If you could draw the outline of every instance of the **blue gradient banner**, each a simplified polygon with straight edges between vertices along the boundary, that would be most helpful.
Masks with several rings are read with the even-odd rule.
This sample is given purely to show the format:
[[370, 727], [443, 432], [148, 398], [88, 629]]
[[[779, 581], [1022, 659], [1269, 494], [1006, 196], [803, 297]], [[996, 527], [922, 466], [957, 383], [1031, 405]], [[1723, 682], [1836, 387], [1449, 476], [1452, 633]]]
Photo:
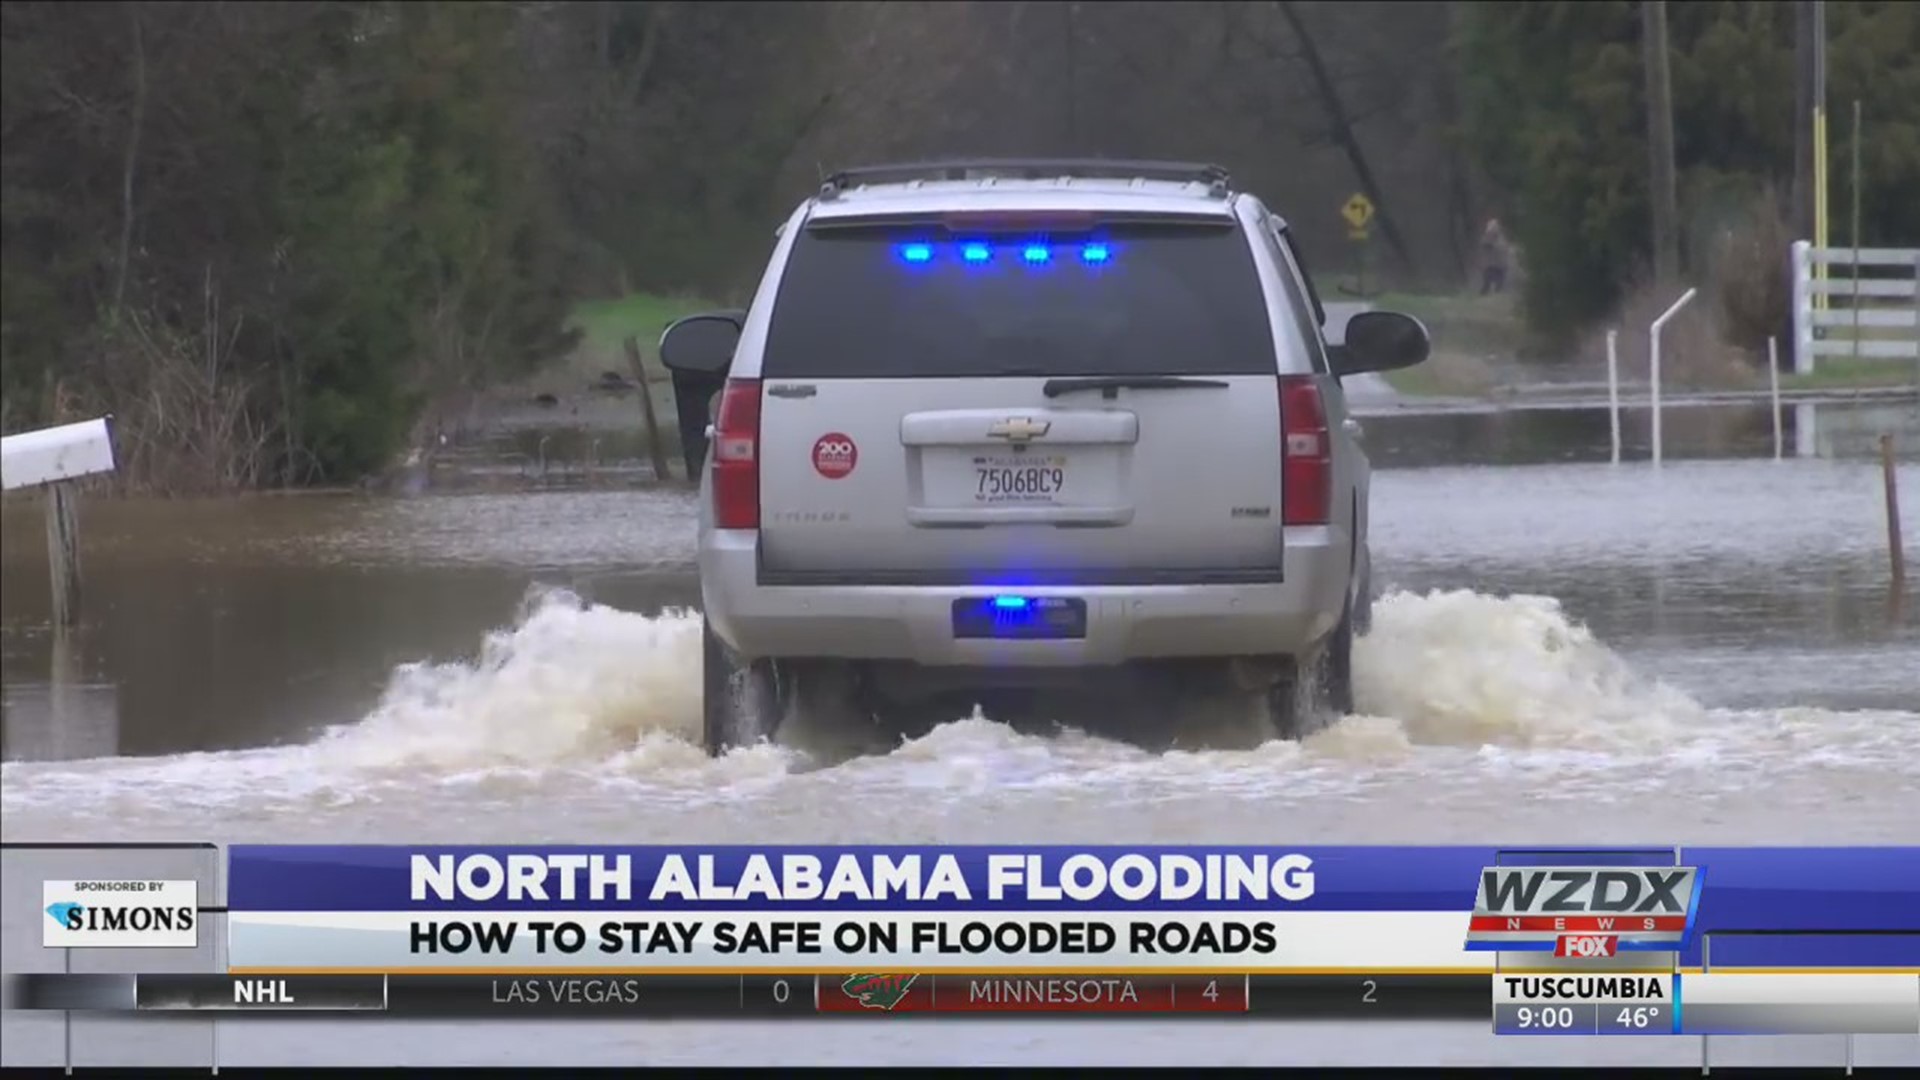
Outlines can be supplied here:
[[[1260, 910], [1417, 912], [1470, 910], [1478, 874], [1493, 849], [1468, 848], [1083, 846], [819, 847], [699, 846], [673, 847], [523, 846], [507, 847], [409, 846], [235, 846], [230, 849], [229, 904], [236, 911], [774, 911], [963, 911]], [[826, 867], [820, 878], [830, 881], [832, 866], [845, 855], [860, 861], [918, 859], [922, 884], [932, 884], [934, 866], [945, 858], [965, 887], [967, 899], [949, 895], [923, 899], [718, 899], [672, 896], [649, 898], [668, 861], [676, 858], [700, 881], [702, 860], [709, 860], [713, 882], [735, 884], [756, 855], [768, 863], [778, 878], [783, 856], [810, 856]], [[632, 882], [630, 899], [585, 896], [537, 900], [412, 898], [413, 858], [486, 856], [506, 865], [512, 856], [626, 857]], [[1042, 886], [1058, 886], [1069, 859], [1089, 856], [1111, 872], [1127, 857], [1157, 862], [1166, 857], [1187, 858], [1205, 870], [1210, 865], [1276, 866], [1267, 897], [1166, 899], [1157, 892], [1132, 900], [1111, 886], [1083, 899], [1049, 896], [1020, 884], [995, 891], [989, 864], [1000, 857], [1024, 860], [1023, 871], [1037, 864]], [[1138, 883], [1138, 875], [1122, 873], [1123, 882]]]
[[[1702, 936], [1713, 935], [1713, 966], [1914, 966], [1916, 948], [1909, 937], [1872, 943], [1849, 935], [1864, 931], [1920, 931], [1920, 847], [1834, 848], [1636, 848], [1608, 850], [1492, 847], [902, 846], [873, 847], [627, 846], [234, 846], [230, 849], [229, 904], [235, 912], [595, 911], [778, 911], [785, 909], [868, 911], [1234, 911], [1461, 912], [1471, 911], [1481, 870], [1494, 865], [1688, 865], [1701, 869], [1701, 897], [1681, 959], [1683, 966], [1700, 966]], [[631, 877], [629, 898], [589, 896], [585, 872], [573, 899], [560, 898], [560, 875], [542, 879], [550, 898], [509, 900], [504, 889], [489, 899], [413, 897], [413, 858], [435, 860], [487, 856], [505, 868], [513, 856], [625, 859]], [[849, 855], [870, 869], [876, 856], [901, 864], [918, 857], [920, 885], [929, 885], [942, 858], [968, 897], [888, 898], [722, 899], [698, 888], [703, 881], [736, 885], [756, 855], [780, 878], [783, 855], [812, 856], [824, 867], [820, 880], [830, 882], [836, 860]], [[1184, 857], [1195, 867], [1234, 865], [1271, 868], [1265, 898], [1231, 897], [1224, 891], [1171, 899], [1156, 888], [1140, 894], [1144, 863], [1163, 875], [1166, 856]], [[1120, 888], [1106, 881], [1096, 893], [1047, 895], [1031, 885], [1059, 887], [1063, 868], [1078, 855], [1081, 884], [1119, 871]], [[698, 895], [648, 896], [670, 860], [685, 867]], [[1799, 936], [1738, 934], [1742, 931], [1797, 931]], [[997, 897], [990, 865], [1002, 864]], [[1009, 860], [1019, 868], [1011, 880], [1004, 869]]]

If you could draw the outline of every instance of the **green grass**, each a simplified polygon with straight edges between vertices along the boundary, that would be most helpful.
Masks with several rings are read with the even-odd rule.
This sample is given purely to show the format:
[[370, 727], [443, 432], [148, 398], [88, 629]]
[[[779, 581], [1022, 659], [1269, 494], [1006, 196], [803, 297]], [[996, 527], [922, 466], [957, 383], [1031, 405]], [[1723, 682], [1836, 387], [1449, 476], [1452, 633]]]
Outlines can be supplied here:
[[582, 334], [571, 355], [519, 385], [505, 389], [510, 396], [546, 391], [564, 397], [578, 392], [582, 384], [595, 380], [604, 372], [629, 373], [629, 367], [623, 351], [623, 340], [631, 336], [637, 342], [651, 382], [662, 382], [668, 377], [657, 356], [660, 336], [668, 325], [686, 315], [717, 309], [724, 305], [691, 297], [638, 293], [620, 297], [583, 301], [577, 304], [568, 323]]
[[571, 323], [582, 331], [581, 350], [618, 354], [623, 338], [630, 336], [636, 338], [644, 354], [651, 358], [657, 347], [660, 335], [673, 321], [690, 314], [715, 309], [718, 305], [700, 299], [640, 293], [619, 298], [585, 301], [576, 306]]
[[1850, 389], [1907, 386], [1920, 386], [1920, 366], [1911, 361], [1894, 359], [1861, 359], [1822, 357], [1816, 359], [1814, 371], [1806, 374], [1793, 373], [1783, 374], [1780, 381], [1783, 390]]
[[1494, 390], [1497, 381], [1490, 366], [1485, 362], [1469, 354], [1436, 349], [1425, 362], [1411, 367], [1381, 373], [1385, 381], [1395, 390], [1404, 395], [1418, 397], [1455, 397], [1476, 398], [1485, 397]]
[[1382, 372], [1382, 377], [1395, 391], [1408, 396], [1447, 396], [1453, 393], [1434, 369], [1430, 361], [1411, 368]]
[[1370, 299], [1376, 309], [1397, 311], [1419, 318], [1427, 327], [1436, 352], [1447, 352], [1479, 357], [1513, 358], [1523, 351], [1526, 341], [1525, 329], [1513, 293], [1484, 296], [1473, 294], [1429, 294], [1385, 293]]
[[622, 347], [624, 338], [633, 337], [638, 343], [650, 384], [663, 384], [668, 377], [658, 358], [658, 343], [663, 330], [674, 321], [689, 314], [721, 308], [721, 304], [690, 297], [640, 293], [578, 302], [568, 322], [581, 333], [572, 354], [520, 382], [495, 388], [493, 394], [504, 399], [519, 399], [546, 392], [567, 400], [578, 397], [587, 385], [598, 381], [604, 371], [627, 375], [631, 372]]

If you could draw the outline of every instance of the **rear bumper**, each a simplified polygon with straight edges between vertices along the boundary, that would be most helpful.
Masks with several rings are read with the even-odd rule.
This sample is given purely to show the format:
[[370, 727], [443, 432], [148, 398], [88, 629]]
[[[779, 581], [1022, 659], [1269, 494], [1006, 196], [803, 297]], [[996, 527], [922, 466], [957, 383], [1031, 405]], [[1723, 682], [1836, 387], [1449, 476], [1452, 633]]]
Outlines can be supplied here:
[[704, 610], [716, 634], [742, 656], [888, 660], [947, 666], [1081, 667], [1159, 659], [1297, 654], [1319, 641], [1337, 625], [1349, 587], [1351, 541], [1344, 530], [1321, 527], [1287, 530], [1282, 581], [1258, 584], [1045, 586], [1021, 590], [1028, 594], [1079, 597], [1087, 603], [1088, 625], [1084, 639], [1065, 641], [956, 640], [952, 624], [952, 601], [981, 595], [983, 589], [946, 585], [761, 585], [755, 532], [714, 530], [704, 535], [699, 556]]

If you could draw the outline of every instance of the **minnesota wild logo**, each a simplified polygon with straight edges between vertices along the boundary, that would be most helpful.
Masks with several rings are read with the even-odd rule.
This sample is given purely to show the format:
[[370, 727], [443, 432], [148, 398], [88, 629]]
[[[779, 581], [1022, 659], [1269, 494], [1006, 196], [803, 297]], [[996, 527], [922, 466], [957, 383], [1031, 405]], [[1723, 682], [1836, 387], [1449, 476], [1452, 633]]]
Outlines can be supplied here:
[[847, 978], [841, 985], [842, 992], [857, 1001], [865, 1008], [892, 1010], [905, 998], [917, 978], [917, 974], [855, 974]]

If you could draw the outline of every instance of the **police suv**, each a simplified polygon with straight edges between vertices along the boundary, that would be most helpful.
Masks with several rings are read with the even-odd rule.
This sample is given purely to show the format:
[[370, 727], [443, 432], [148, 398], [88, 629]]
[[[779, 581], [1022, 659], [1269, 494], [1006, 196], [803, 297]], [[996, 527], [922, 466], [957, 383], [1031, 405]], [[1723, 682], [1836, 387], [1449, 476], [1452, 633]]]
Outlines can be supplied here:
[[710, 753], [768, 738], [795, 712], [910, 731], [919, 714], [947, 720], [978, 704], [996, 718], [1063, 690], [1179, 724], [1183, 709], [1225, 709], [1296, 737], [1328, 712], [1351, 709], [1351, 641], [1369, 622], [1368, 463], [1343, 396], [1341, 377], [1417, 364], [1429, 353], [1425, 327], [1401, 313], [1359, 313], [1332, 347], [1322, 333], [1326, 315], [1283, 221], [1214, 166], [1113, 161], [974, 161], [856, 169], [834, 175], [786, 221], [749, 309], [686, 317], [665, 331], [660, 353], [674, 380], [683, 448], [700, 481], [699, 565], [705, 630], [705, 742]]

